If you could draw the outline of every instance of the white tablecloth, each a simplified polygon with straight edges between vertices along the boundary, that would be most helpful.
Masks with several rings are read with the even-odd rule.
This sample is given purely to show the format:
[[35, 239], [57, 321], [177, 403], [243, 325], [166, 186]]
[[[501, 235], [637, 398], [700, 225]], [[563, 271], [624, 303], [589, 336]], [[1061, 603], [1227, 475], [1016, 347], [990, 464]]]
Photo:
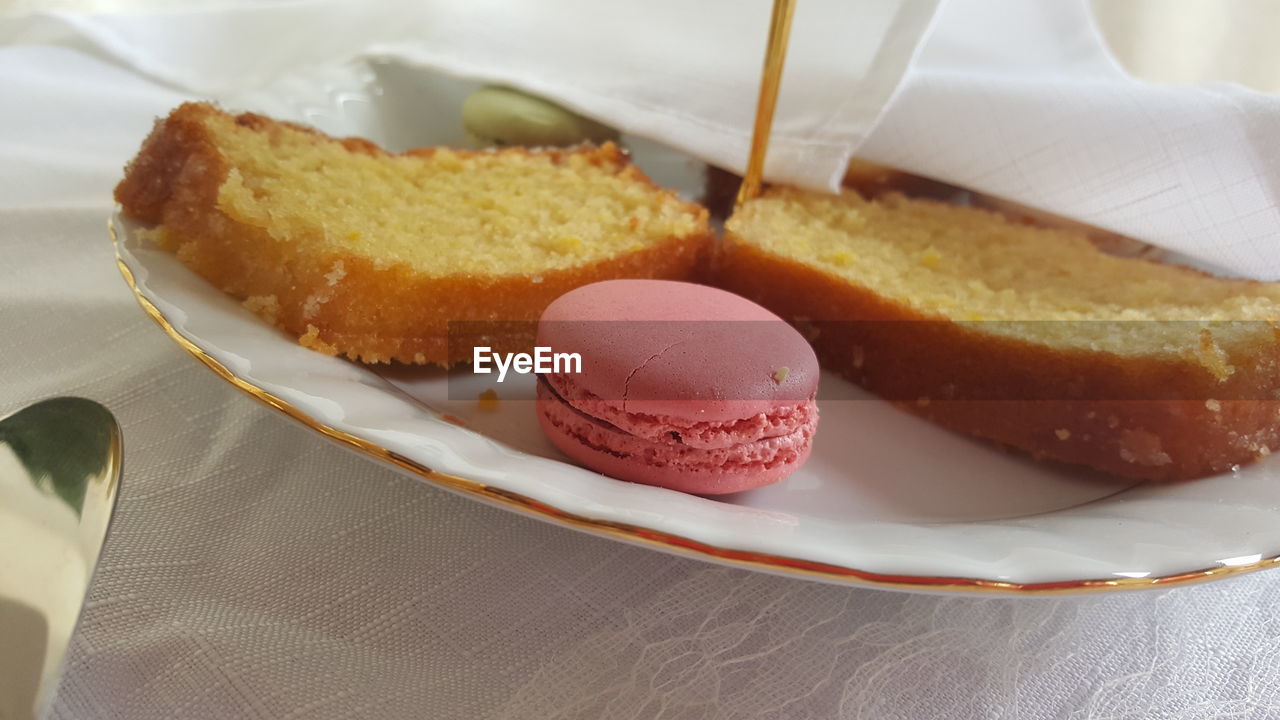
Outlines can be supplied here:
[[1167, 591], [1036, 599], [922, 596], [838, 587], [723, 568], [618, 544], [479, 505], [353, 455], [241, 394], [177, 348], [142, 314], [116, 270], [104, 227], [113, 185], [151, 121], [179, 99], [177, 94], [74, 50], [0, 46], [0, 396], [0, 414], [50, 394], [79, 394], [102, 401], [121, 418], [126, 438], [126, 477], [116, 520], [51, 712], [55, 718], [734, 718], [1183, 718], [1280, 716], [1280, 572]]

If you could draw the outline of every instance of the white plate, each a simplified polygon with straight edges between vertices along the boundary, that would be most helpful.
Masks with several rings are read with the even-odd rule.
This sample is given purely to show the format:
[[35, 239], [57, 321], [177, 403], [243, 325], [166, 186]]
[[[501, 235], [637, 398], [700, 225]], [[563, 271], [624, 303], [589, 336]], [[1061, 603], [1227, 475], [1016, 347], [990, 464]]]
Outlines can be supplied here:
[[[1031, 461], [943, 431], [823, 375], [824, 395], [855, 399], [825, 400], [812, 458], [802, 470], [777, 485], [715, 500], [613, 480], [569, 463], [539, 434], [532, 406], [530, 389], [469, 374], [450, 379], [440, 370], [412, 368], [374, 370], [305, 350], [188, 271], [172, 256], [141, 241], [129, 223], [115, 216], [111, 222], [121, 269], [144, 307], [179, 343], [236, 386], [331, 437], [443, 487], [583, 530], [710, 560], [837, 582], [919, 590], [1046, 592], [1151, 587], [1211, 578], [1280, 564], [1280, 466], [1276, 459], [1194, 483], [1137, 486]], [[457, 139], [457, 105], [472, 84], [394, 66], [376, 65], [327, 70], [325, 78], [300, 79], [225, 103], [310, 122], [336, 134], [360, 134], [394, 148]], [[667, 183], [692, 191], [699, 175], [693, 161], [648, 143], [632, 141], [638, 163]], [[508, 398], [487, 412], [473, 399], [490, 386]], [[434, 137], [424, 127], [445, 128]]]

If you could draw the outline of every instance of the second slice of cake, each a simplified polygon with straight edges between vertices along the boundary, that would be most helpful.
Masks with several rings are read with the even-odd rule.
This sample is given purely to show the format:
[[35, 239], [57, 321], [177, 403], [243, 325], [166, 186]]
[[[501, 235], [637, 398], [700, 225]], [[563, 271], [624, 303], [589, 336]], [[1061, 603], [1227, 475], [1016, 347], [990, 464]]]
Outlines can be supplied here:
[[890, 195], [869, 201], [849, 191], [839, 197], [776, 187], [740, 208], [730, 220], [714, 274], [719, 285], [758, 302], [806, 330], [823, 364], [876, 393], [951, 428], [1028, 451], [1035, 456], [1090, 466], [1121, 476], [1164, 480], [1190, 478], [1224, 471], [1269, 454], [1280, 445], [1280, 285], [1215, 277], [1186, 268], [1104, 254], [1084, 234], [1026, 226], [988, 211]]
[[527, 350], [538, 315], [553, 299], [582, 284], [613, 278], [687, 279], [698, 269], [712, 240], [705, 209], [653, 184], [615, 145], [539, 150], [466, 151], [432, 147], [393, 155], [362, 139], [334, 139], [305, 127], [251, 114], [233, 116], [207, 104], [189, 102], [159, 121], [114, 193], [126, 216], [154, 228], [150, 233], [194, 271], [309, 347], [363, 361], [450, 364], [471, 358], [472, 348], [464, 332], [450, 341], [450, 323], [469, 323], [477, 342], [503, 352]]

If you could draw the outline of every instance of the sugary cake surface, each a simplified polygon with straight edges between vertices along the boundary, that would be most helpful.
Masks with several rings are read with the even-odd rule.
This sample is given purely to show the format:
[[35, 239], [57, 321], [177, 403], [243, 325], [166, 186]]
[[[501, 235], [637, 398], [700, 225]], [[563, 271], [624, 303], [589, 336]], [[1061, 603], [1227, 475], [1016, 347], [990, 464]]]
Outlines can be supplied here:
[[[989, 211], [891, 195], [870, 202], [849, 191], [839, 197], [775, 187], [765, 196], [746, 205], [726, 225], [743, 242], [859, 286], [928, 317], [957, 321], [1003, 321], [984, 323], [988, 332], [1014, 333], [1038, 340], [1119, 352], [1156, 352], [1171, 341], [1180, 346], [1205, 321], [1249, 321], [1239, 327], [1214, 327], [1217, 343], [1241, 340], [1280, 317], [1280, 290], [1273, 284], [1217, 279], [1185, 268], [1103, 254], [1081, 234], [1017, 224]], [[1145, 323], [1152, 320], [1185, 322]]]
[[444, 148], [393, 156], [349, 151], [334, 140], [318, 142], [315, 135], [278, 124], [263, 133], [237, 124], [232, 116], [214, 115], [207, 121], [232, 169], [218, 194], [219, 208], [239, 221], [271, 228], [273, 236], [310, 236], [333, 249], [379, 258], [382, 263], [404, 263], [423, 273], [440, 276], [458, 273], [523, 274], [593, 262], [645, 246], [647, 241], [691, 234], [700, 230], [700, 218], [674, 196], [643, 181], [612, 144], [581, 152], [532, 153], [519, 149], [490, 152], [461, 152]]
[[716, 254], [714, 277], [719, 285], [756, 301], [802, 328], [824, 366], [910, 411], [961, 432], [1026, 451], [1035, 457], [1091, 467], [1117, 476], [1155, 480], [1181, 480], [1221, 473], [1272, 454], [1280, 445], [1280, 284], [1220, 278], [1186, 268], [1106, 254], [1076, 231], [1040, 228], [988, 211], [890, 195], [868, 201], [852, 193], [836, 197], [776, 187], [738, 210], [726, 225], [726, 239]]
[[479, 151], [427, 148], [392, 155], [364, 139], [335, 139], [308, 128], [252, 114], [233, 116], [205, 103], [186, 103], [159, 120], [114, 192], [125, 215], [149, 228], [140, 231], [172, 251], [189, 268], [307, 347], [364, 361], [449, 365], [470, 360], [473, 346], [486, 345], [504, 353], [529, 350], [533, 323], [551, 300], [580, 285], [616, 278], [690, 279], [703, 270], [713, 240], [705, 209], [653, 184], [616, 146]]

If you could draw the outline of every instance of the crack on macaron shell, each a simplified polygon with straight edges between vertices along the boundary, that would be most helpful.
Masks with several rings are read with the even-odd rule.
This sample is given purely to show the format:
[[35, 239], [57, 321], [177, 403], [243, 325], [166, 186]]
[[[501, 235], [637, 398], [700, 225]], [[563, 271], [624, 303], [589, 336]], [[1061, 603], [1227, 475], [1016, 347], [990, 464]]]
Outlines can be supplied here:
[[[757, 413], [747, 417], [730, 421], [701, 421], [667, 415], [656, 415], [627, 411], [614, 402], [602, 399], [587, 390], [577, 387], [568, 376], [557, 374], [547, 374], [539, 378], [539, 382], [548, 384], [551, 391], [562, 401], [586, 415], [616, 427], [625, 432], [651, 440], [680, 444], [709, 449], [729, 447], [766, 438], [785, 436], [806, 425], [816, 425], [818, 409], [813, 399], [794, 405], [780, 405], [768, 413]], [[679, 439], [671, 438], [671, 432], [679, 433]]]
[[652, 362], [660, 357], [673, 348], [687, 341], [683, 339], [672, 343], [658, 352], [654, 354], [629, 372], [624, 381], [622, 402], [624, 413], [630, 389], [630, 384], [635, 375], [641, 371]]

